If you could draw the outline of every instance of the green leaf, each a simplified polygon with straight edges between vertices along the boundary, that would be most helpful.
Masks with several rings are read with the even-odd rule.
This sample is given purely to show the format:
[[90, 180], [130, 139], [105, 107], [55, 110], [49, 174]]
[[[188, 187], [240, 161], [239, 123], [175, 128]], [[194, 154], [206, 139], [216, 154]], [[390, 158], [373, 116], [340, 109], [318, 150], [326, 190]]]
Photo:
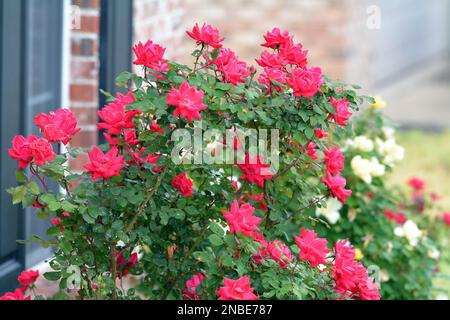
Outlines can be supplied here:
[[32, 194], [37, 195], [39, 195], [41, 191], [39, 186], [38, 185], [35, 181], [31, 181], [28, 185], [28, 188]]
[[43, 274], [45, 275], [44, 276], [47, 280], [52, 281], [56, 281], [60, 279], [61, 277], [61, 272], [47, 272]]
[[208, 238], [212, 245], [217, 246], [219, 246], [223, 244], [223, 239], [217, 235], [215, 234], [213, 234], [208, 237]]
[[7, 189], [7, 192], [12, 195], [12, 201], [14, 205], [15, 205], [22, 202], [26, 193], [26, 187], [22, 185], [17, 187]]

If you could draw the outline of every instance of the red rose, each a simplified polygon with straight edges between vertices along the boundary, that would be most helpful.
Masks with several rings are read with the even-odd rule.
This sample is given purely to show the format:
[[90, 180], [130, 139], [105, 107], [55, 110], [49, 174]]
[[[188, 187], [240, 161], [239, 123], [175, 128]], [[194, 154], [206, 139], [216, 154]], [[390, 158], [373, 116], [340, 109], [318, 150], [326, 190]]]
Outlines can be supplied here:
[[263, 164], [264, 160], [259, 156], [254, 157], [256, 158], [251, 158], [249, 152], [245, 156], [245, 163], [236, 165], [241, 169], [242, 173], [240, 180], [246, 180], [252, 183], [256, 183], [260, 188], [264, 188], [264, 180], [271, 179], [273, 175], [269, 170], [271, 166], [268, 164]]
[[225, 39], [220, 37], [219, 31], [210, 25], [203, 24], [201, 28], [199, 26], [197, 22], [192, 30], [186, 32], [192, 39], [196, 40], [197, 45], [201, 44], [208, 45], [215, 48], [218, 48], [222, 47], [221, 42]]
[[200, 111], [206, 109], [208, 105], [203, 104], [204, 92], [195, 88], [196, 87], [190, 87], [187, 81], [184, 81], [180, 86], [178, 90], [173, 87], [169, 94], [167, 96], [167, 105], [175, 106], [176, 108], [174, 114], [175, 119], [180, 115], [184, 118], [191, 122], [195, 119], [201, 119]]
[[56, 155], [53, 151], [51, 144], [45, 139], [41, 138], [36, 138], [38, 139], [33, 139], [33, 141], [31, 141], [29, 146], [34, 163], [38, 166], [42, 166], [46, 164], [48, 162], [53, 160]]
[[188, 300], [199, 300], [200, 298], [197, 294], [197, 287], [202, 283], [206, 276], [202, 273], [200, 273], [195, 275], [186, 282], [185, 288], [182, 293], [183, 297], [183, 299]]
[[241, 61], [233, 51], [227, 48], [222, 48], [217, 58], [209, 63], [216, 65], [217, 69], [222, 73], [224, 82], [233, 84], [234, 87], [238, 83], [245, 83], [246, 80], [250, 73], [247, 69], [247, 66], [245, 62]]
[[192, 195], [194, 191], [192, 187], [193, 187], [194, 184], [192, 180], [187, 177], [185, 173], [182, 173], [177, 176], [178, 177], [172, 178], [172, 186], [180, 192], [183, 196], [184, 197], [188, 197]]
[[293, 91], [295, 96], [299, 97], [312, 98], [316, 93], [320, 91], [320, 85], [324, 83], [322, 76], [322, 72], [320, 68], [309, 68], [296, 68], [291, 71], [291, 74], [287, 81]]
[[262, 219], [254, 215], [255, 208], [247, 203], [243, 204], [240, 208], [237, 200], [234, 200], [229, 211], [222, 210], [222, 213], [229, 225], [231, 234], [235, 233], [240, 233], [247, 237], [254, 237], [259, 230], [258, 225]]
[[26, 297], [25, 298], [23, 292], [21, 289], [17, 289], [12, 293], [13, 292], [8, 292], [4, 295], [0, 297], [0, 301], [5, 301], [22, 300], [31, 300], [31, 298], [30, 296]]
[[[169, 71], [169, 67], [167, 63], [168, 60], [164, 59], [165, 49], [159, 45], [154, 43], [150, 39], [144, 44], [140, 42], [132, 48], [136, 56], [136, 59], [133, 63], [136, 65], [141, 65], [147, 68], [161, 73]], [[160, 75], [151, 71], [149, 72], [159, 79], [164, 77]]]
[[234, 280], [224, 277], [224, 286], [215, 292], [219, 295], [218, 300], [259, 300], [258, 296], [254, 295], [254, 289], [250, 287], [251, 285], [250, 281], [250, 277], [244, 276], [236, 280]]
[[425, 188], [426, 184], [426, 182], [422, 179], [417, 177], [413, 177], [408, 180], [408, 184], [414, 189], [417, 191], [421, 191]]
[[81, 128], [77, 128], [77, 122], [71, 110], [65, 109], [59, 109], [54, 112], [50, 112], [50, 114], [46, 114], [42, 113], [35, 117], [34, 120], [35, 124], [42, 130], [43, 135], [48, 141], [53, 142], [57, 142], [61, 141], [65, 146], [72, 138], [72, 136], [76, 134]]
[[39, 275], [39, 271], [35, 270], [30, 270], [26, 271], [22, 271], [18, 278], [19, 283], [23, 286], [27, 286], [27, 287], [32, 284], [36, 281]]
[[331, 174], [337, 174], [342, 170], [344, 169], [344, 163], [345, 159], [342, 153], [339, 148], [335, 147], [331, 149], [326, 149], [322, 152], [324, 152], [324, 156], [327, 173], [328, 172]]
[[30, 145], [30, 140], [39, 139], [35, 136], [31, 136], [27, 139], [22, 136], [23, 135], [18, 135], [13, 138], [12, 143], [12, 148], [7, 150], [11, 158], [19, 161], [18, 165], [19, 169], [25, 169], [32, 160], [33, 158], [29, 145]]
[[271, 30], [264, 35], [264, 38], [266, 42], [260, 45], [262, 46], [274, 49], [277, 49], [290, 43], [292, 43], [292, 38], [293, 38], [289, 33], [288, 31], [282, 31], [278, 28], [276, 27]]
[[125, 166], [123, 162], [123, 156], [118, 156], [118, 149], [114, 146], [108, 153], [104, 154], [96, 145], [91, 152], [88, 152], [90, 163], [84, 165], [84, 167], [87, 171], [88, 174], [92, 175], [92, 180], [100, 179], [101, 178], [106, 179], [110, 178], [114, 176], [120, 176], [120, 170]]
[[443, 215], [443, 220], [446, 225], [450, 227], [450, 212], [445, 212]]
[[342, 126], [347, 126], [347, 121], [352, 115], [353, 114], [349, 111], [350, 103], [344, 98], [337, 100], [333, 97], [331, 97], [330, 100], [331, 104], [332, 104], [336, 111], [336, 114], [333, 114], [329, 116], [336, 121], [336, 123]]
[[295, 241], [300, 250], [299, 256], [300, 260], [308, 260], [313, 267], [315, 267], [319, 264], [326, 264], [325, 260], [326, 256], [330, 251], [327, 247], [327, 240], [322, 238], [317, 238], [317, 234], [312, 230], [303, 228], [300, 230], [301, 234], [300, 236], [294, 236]]
[[346, 181], [340, 174], [333, 176], [328, 172], [327, 171], [326, 176], [327, 177], [322, 177], [322, 180], [325, 185], [329, 188], [332, 193], [332, 195], [338, 199], [344, 204], [346, 204], [346, 198], [350, 197], [352, 193], [352, 191], [347, 189], [345, 189]]
[[135, 127], [135, 124], [133, 123], [133, 119], [137, 114], [141, 114], [143, 112], [139, 110], [132, 110], [126, 111], [126, 106], [132, 104], [135, 100], [132, 92], [129, 92], [125, 97], [119, 93], [115, 101], [107, 105], [101, 109], [98, 113], [100, 119], [104, 121], [103, 123], [97, 123], [98, 130], [108, 130], [108, 135], [120, 135], [123, 129], [130, 129]]
[[322, 139], [327, 137], [328, 135], [328, 133], [318, 128], [315, 128], [314, 131], [315, 131], [315, 135], [318, 139]]

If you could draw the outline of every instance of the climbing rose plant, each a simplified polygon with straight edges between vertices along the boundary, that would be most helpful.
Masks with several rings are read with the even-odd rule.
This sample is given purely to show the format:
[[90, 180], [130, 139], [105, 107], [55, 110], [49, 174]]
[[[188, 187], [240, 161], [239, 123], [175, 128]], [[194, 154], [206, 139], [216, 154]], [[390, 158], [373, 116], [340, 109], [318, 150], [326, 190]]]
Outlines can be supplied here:
[[[57, 297], [75, 297], [81, 299], [204, 299], [240, 300], [273, 299], [380, 299], [379, 287], [362, 263], [356, 260], [357, 253], [345, 236], [330, 243], [326, 233], [315, 231], [321, 220], [306, 213], [308, 209], [324, 205], [330, 196], [345, 205], [354, 196], [346, 184], [344, 154], [330, 137], [351, 136], [350, 117], [364, 101], [374, 102], [372, 98], [357, 95], [357, 86], [332, 83], [318, 67], [308, 66], [308, 53], [289, 32], [275, 28], [264, 35], [264, 50], [256, 62], [261, 69], [246, 65], [230, 48], [225, 48], [218, 30], [210, 26], [197, 24], [187, 33], [197, 46], [192, 55], [195, 64], [191, 67], [164, 59], [165, 49], [151, 40], [133, 46], [138, 74], [126, 72], [119, 75], [115, 83], [125, 91], [114, 96], [105, 92], [109, 102], [98, 112], [100, 129], [108, 143], [89, 150], [72, 148], [69, 142], [78, 130], [75, 118], [68, 109], [36, 116], [35, 121], [43, 136], [15, 137], [8, 152], [12, 158], [18, 160], [17, 187], [9, 189], [14, 203], [36, 208], [37, 217], [51, 221], [46, 237], [35, 235], [30, 239], [55, 250], [48, 263], [53, 270], [42, 275], [49, 281], [58, 281], [61, 291]], [[271, 149], [271, 159], [278, 159], [279, 168], [264, 152], [246, 149], [240, 135], [228, 136], [249, 129], [278, 130], [278, 139], [268, 142], [265, 149]], [[222, 138], [203, 137], [200, 150], [180, 146], [176, 133], [213, 129], [223, 134]], [[67, 164], [70, 157], [76, 158], [86, 150], [88, 157], [84, 172], [73, 172]], [[232, 149], [239, 155], [230, 162], [186, 161], [222, 155]], [[29, 284], [3, 297], [27, 300]], [[138, 276], [140, 282], [132, 288], [123, 286], [123, 279], [130, 275]], [[36, 273], [31, 271], [30, 282], [34, 282]], [[56, 182], [60, 188], [50, 187], [50, 181]], [[174, 155], [181, 157], [181, 162], [174, 161]]]

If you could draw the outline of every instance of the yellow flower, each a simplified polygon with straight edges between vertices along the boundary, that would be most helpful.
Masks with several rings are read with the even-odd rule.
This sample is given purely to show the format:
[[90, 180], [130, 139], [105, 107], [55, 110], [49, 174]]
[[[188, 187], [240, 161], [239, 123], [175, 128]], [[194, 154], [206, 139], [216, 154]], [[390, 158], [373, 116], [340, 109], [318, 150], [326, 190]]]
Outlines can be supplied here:
[[368, 105], [373, 109], [381, 109], [385, 107], [386, 107], [387, 103], [379, 96], [374, 96], [375, 103]]
[[357, 260], [361, 260], [364, 256], [362, 252], [359, 248], [355, 248], [355, 255], [354, 259]]

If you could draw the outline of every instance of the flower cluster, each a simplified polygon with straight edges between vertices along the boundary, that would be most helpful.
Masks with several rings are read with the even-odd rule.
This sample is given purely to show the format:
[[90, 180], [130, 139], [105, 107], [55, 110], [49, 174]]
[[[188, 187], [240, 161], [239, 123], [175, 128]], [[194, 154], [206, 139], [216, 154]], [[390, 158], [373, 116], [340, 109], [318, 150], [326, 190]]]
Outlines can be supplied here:
[[25, 296], [25, 293], [29, 290], [33, 290], [35, 287], [34, 283], [35, 283], [39, 276], [39, 271], [35, 270], [25, 270], [27, 271], [22, 271], [17, 280], [22, 287], [17, 289], [13, 292], [8, 292], [0, 297], [0, 301], [5, 300], [31, 300], [31, 296]]

